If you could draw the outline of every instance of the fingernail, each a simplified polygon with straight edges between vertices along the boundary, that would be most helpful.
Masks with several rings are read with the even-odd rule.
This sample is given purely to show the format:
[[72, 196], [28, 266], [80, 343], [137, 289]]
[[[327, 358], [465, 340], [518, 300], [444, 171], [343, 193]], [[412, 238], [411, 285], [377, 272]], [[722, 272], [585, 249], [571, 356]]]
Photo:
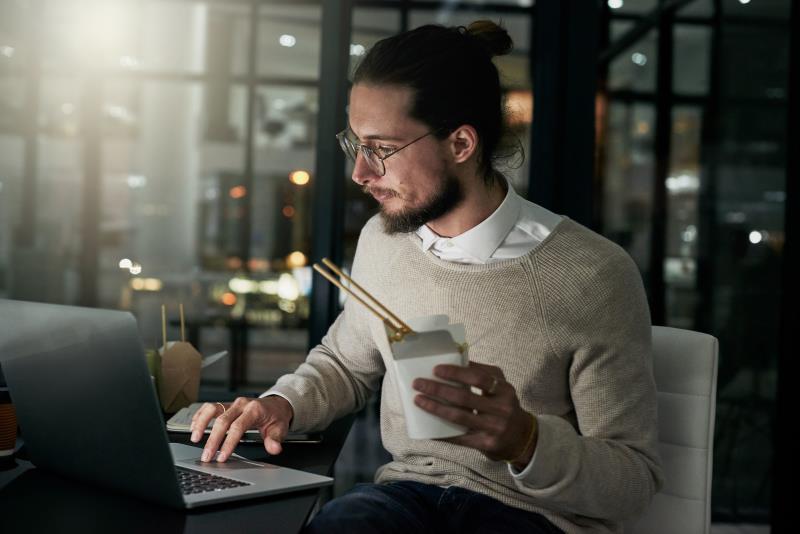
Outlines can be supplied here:
[[222, 462], [226, 461], [227, 457], [222, 453], [220, 452], [217, 456], [217, 462]]
[[199, 432], [195, 431], [196, 432], [193, 432], [190, 438], [191, 441], [193, 442], [197, 442], [199, 439]]
[[201, 461], [206, 462], [208, 462], [210, 458], [211, 454], [210, 451], [206, 450], [204, 450], [201, 457]]

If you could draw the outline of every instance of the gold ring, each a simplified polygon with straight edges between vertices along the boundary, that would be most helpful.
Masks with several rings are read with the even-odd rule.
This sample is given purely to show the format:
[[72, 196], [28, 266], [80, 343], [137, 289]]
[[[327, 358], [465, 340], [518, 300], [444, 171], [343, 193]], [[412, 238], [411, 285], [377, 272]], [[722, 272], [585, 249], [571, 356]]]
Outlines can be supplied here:
[[486, 392], [487, 395], [494, 395], [496, 391], [499, 381], [496, 377], [492, 376], [493, 381], [491, 385]]
[[225, 414], [227, 410], [223, 403], [219, 402], [216, 402], [216, 404], [220, 406], [222, 409], [223, 410], [221, 415], [223, 415]]

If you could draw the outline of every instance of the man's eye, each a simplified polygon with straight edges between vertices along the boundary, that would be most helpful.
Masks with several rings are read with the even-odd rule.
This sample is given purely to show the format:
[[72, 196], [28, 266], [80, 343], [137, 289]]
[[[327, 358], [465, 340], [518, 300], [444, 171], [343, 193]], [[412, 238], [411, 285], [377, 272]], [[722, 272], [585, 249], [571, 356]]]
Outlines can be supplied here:
[[387, 155], [392, 153], [395, 149], [394, 147], [386, 146], [379, 146], [378, 149], [383, 155]]

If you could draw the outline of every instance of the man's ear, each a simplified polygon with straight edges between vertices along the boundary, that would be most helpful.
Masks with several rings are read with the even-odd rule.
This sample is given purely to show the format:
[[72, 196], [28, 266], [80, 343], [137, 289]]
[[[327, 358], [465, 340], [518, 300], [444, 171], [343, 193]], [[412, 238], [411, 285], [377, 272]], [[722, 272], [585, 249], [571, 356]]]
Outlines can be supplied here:
[[451, 153], [453, 158], [454, 163], [462, 163], [470, 159], [475, 153], [477, 155], [479, 144], [479, 138], [477, 132], [473, 126], [465, 124], [455, 129], [449, 136]]

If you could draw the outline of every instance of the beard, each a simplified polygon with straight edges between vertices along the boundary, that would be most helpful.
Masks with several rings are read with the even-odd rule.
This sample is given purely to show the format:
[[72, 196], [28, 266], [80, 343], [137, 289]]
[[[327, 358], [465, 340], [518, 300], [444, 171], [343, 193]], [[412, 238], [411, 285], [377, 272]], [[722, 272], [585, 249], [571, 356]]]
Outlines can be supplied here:
[[[464, 194], [460, 181], [453, 174], [447, 174], [431, 198], [422, 206], [404, 209], [395, 213], [388, 213], [381, 205], [381, 216], [385, 232], [390, 235], [413, 232], [423, 225], [430, 221], [435, 220], [449, 212], [463, 200]], [[369, 189], [365, 187], [363, 192], [368, 193]]]

